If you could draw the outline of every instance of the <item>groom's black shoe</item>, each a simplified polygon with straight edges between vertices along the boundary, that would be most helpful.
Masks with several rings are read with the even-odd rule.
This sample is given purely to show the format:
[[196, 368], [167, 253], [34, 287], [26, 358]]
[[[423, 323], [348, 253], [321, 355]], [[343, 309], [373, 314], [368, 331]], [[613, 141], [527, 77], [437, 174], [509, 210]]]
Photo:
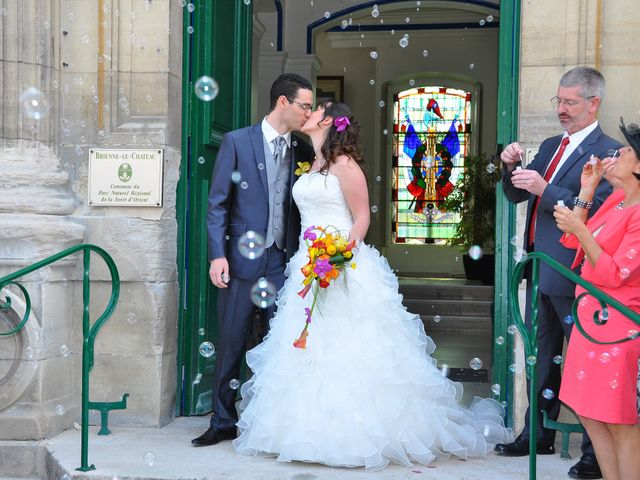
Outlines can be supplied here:
[[584, 453], [581, 458], [582, 459], [569, 469], [568, 476], [577, 479], [602, 479], [602, 474], [595, 455], [588, 453]]
[[[515, 457], [525, 456], [529, 454], [529, 439], [521, 435], [516, 438], [514, 442], [506, 444], [497, 444], [494, 449], [497, 454], [502, 456]], [[553, 445], [548, 445], [537, 443], [537, 454], [542, 455], [553, 454], [555, 453], [555, 449]]]
[[222, 441], [235, 439], [237, 436], [237, 432], [236, 428], [228, 429], [217, 429], [210, 427], [204, 434], [196, 438], [191, 441], [192, 445], [197, 447], [214, 445], [219, 443]]

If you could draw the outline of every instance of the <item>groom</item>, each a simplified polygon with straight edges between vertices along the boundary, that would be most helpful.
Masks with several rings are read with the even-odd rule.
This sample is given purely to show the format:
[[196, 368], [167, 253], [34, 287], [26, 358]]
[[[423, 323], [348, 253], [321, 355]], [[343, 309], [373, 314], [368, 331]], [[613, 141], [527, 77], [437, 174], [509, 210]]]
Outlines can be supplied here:
[[[192, 440], [194, 446], [214, 445], [224, 440], [236, 438], [237, 413], [235, 407], [236, 390], [229, 383], [239, 377], [241, 362], [250, 330], [254, 308], [250, 298], [250, 289], [260, 277], [266, 277], [280, 291], [285, 281], [284, 271], [286, 263], [297, 249], [300, 226], [299, 214], [291, 196], [291, 189], [296, 179], [295, 172], [297, 162], [312, 162], [313, 150], [305, 141], [290, 132], [300, 129], [311, 114], [313, 103], [312, 86], [308, 80], [296, 74], [282, 74], [273, 82], [270, 93], [270, 112], [260, 123], [225, 134], [216, 158], [209, 197], [207, 224], [209, 240], [210, 268], [209, 272], [212, 283], [218, 288], [217, 316], [219, 328], [217, 355], [214, 377], [213, 414], [210, 421], [210, 428], [202, 435]], [[252, 260], [243, 257], [238, 248], [238, 239], [248, 231], [256, 232], [265, 238], [265, 249], [262, 255]], [[272, 318], [276, 305], [266, 308], [266, 318]]]

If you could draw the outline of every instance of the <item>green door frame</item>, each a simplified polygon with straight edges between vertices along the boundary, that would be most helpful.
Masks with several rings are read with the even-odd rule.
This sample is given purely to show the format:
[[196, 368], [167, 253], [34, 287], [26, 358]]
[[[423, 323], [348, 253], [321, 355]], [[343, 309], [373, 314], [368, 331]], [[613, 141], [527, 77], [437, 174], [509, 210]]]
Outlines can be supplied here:
[[[515, 206], [506, 199], [499, 183], [495, 191], [497, 195], [495, 256], [496, 264], [495, 274], [494, 329], [494, 338], [502, 337], [506, 340], [499, 345], [493, 341], [493, 382], [502, 386], [498, 400], [507, 402], [507, 425], [513, 426], [514, 376], [509, 374], [508, 366], [513, 362], [514, 336], [507, 333], [508, 326], [514, 323], [509, 304], [509, 286], [513, 269], [513, 245], [509, 242], [515, 231]], [[520, 36], [521, 0], [502, 0], [500, 4], [499, 67], [498, 82], [498, 98], [497, 145], [506, 145], [517, 138], [518, 130], [518, 107], [520, 56]]]
[[[215, 313], [217, 291], [210, 282], [208, 272], [209, 263], [206, 218], [209, 185], [216, 154], [225, 132], [249, 125], [250, 115], [252, 25], [253, 7], [237, 0], [191, 0], [195, 7], [192, 13], [183, 8], [182, 128], [182, 158], [177, 190], [176, 213], [178, 228], [177, 262], [180, 292], [178, 317], [177, 388], [176, 415], [203, 414], [210, 410], [210, 399], [213, 387], [212, 378], [216, 355], [206, 358], [199, 354], [198, 347], [201, 341], [217, 341], [217, 319]], [[195, 80], [205, 75], [215, 77], [220, 87], [220, 95], [209, 103], [198, 99], [193, 90]]]

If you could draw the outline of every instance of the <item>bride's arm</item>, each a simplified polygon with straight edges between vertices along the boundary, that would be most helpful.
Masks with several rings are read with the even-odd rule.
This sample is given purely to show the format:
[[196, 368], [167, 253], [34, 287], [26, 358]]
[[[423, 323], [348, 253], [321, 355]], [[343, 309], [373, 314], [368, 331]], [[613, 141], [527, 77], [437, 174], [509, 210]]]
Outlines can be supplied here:
[[370, 216], [368, 190], [365, 177], [363, 171], [353, 160], [346, 156], [340, 155], [336, 160], [331, 169], [332, 173], [339, 178], [342, 191], [354, 221], [351, 231], [349, 235], [349, 240], [363, 241], [370, 223]]

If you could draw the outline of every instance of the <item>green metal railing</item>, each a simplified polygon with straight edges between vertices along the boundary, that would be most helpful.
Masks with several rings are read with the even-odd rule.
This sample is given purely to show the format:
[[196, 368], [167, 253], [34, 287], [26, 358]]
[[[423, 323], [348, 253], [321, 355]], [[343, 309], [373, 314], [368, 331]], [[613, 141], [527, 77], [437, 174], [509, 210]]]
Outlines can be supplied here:
[[[536, 476], [537, 426], [537, 383], [536, 366], [538, 349], [537, 344], [537, 329], [539, 266], [540, 260], [587, 291], [577, 297], [572, 306], [572, 313], [575, 326], [581, 334], [594, 343], [604, 345], [621, 343], [636, 339], [639, 334], [635, 334], [613, 341], [602, 342], [596, 339], [585, 331], [577, 314], [578, 303], [583, 297], [590, 295], [596, 298], [600, 303], [602, 309], [594, 312], [593, 320], [597, 326], [606, 324], [608, 316], [602, 314], [608, 311], [608, 305], [623, 314], [640, 326], [640, 314], [629, 308], [590, 283], [546, 254], [539, 252], [530, 252], [524, 260], [516, 265], [509, 292], [509, 299], [515, 324], [522, 336], [525, 349], [526, 367], [526, 373], [530, 383], [529, 390], [530, 413], [529, 456], [529, 479], [534, 480]], [[531, 304], [530, 327], [527, 328], [520, 312], [519, 303], [519, 286], [523, 278], [525, 267], [531, 261]]]
[[[115, 263], [109, 254], [100, 247], [89, 244], [79, 244], [15, 272], [0, 279], [0, 293], [9, 285], [14, 285], [18, 287], [24, 296], [26, 308], [23, 317], [16, 327], [6, 332], [0, 332], [0, 336], [7, 336], [16, 334], [24, 327], [29, 318], [31, 310], [31, 301], [26, 288], [16, 280], [82, 250], [83, 256], [83, 324], [82, 375], [81, 441], [81, 466], [76, 470], [87, 471], [95, 469], [95, 465], [88, 465], [88, 409], [105, 410], [119, 408], [126, 408], [126, 399], [129, 394], [125, 394], [120, 402], [89, 402], [89, 374], [94, 365], [94, 345], [97, 334], [116, 308], [120, 290], [120, 283], [119, 274]], [[105, 310], [91, 326], [89, 315], [90, 291], [90, 256], [91, 252], [98, 254], [105, 262], [110, 272], [112, 289], [110, 298]], [[0, 310], [9, 310], [11, 306], [11, 298], [7, 296], [4, 302], [0, 296]], [[103, 412], [102, 432], [108, 431], [105, 424], [106, 416]]]

